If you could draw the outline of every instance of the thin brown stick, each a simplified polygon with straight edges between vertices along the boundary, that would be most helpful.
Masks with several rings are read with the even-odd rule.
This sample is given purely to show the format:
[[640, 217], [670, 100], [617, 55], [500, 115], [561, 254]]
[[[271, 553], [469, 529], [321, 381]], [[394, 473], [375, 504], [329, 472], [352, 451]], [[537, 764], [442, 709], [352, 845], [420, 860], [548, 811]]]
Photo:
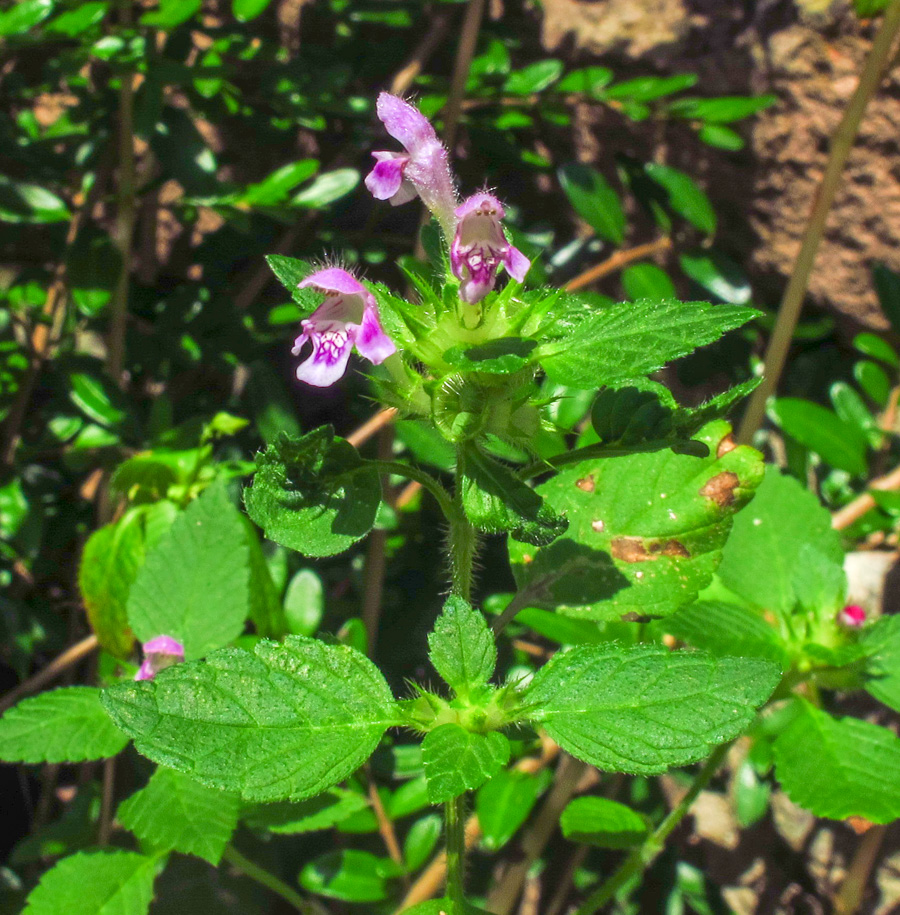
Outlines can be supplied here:
[[390, 84], [389, 93], [396, 95], [403, 95], [421, 73], [428, 61], [444, 39], [449, 29], [452, 17], [449, 11], [444, 11], [434, 16], [430, 27], [420, 43], [414, 50], [409, 60], [395, 75]]
[[394, 509], [401, 509], [410, 503], [415, 496], [421, 489], [421, 484], [416, 481], [410, 481], [401, 491], [395, 500], [394, 505]]
[[6, 694], [0, 701], [0, 712], [13, 705], [23, 697], [39, 690], [77, 662], [97, 648], [98, 642], [96, 635], [92, 634], [74, 645], [67, 649], [40, 671]]
[[445, 145], [452, 153], [455, 141], [466, 86], [486, 5], [486, 0], [469, 0], [462, 25], [447, 102], [444, 108], [444, 128], [442, 136]]
[[560, 915], [563, 911], [574, 883], [575, 874], [584, 863], [590, 851], [589, 847], [581, 844], [571, 855], [566, 865], [566, 869], [556, 888], [544, 915]]
[[628, 249], [618, 251], [602, 262], [580, 274], [565, 284], [565, 289], [569, 291], [575, 291], [593, 283], [611, 274], [636, 261], [670, 250], [672, 246], [672, 240], [666, 236], [654, 241]]
[[[874, 499], [868, 491], [863, 493], [832, 515], [832, 527], [838, 530], [842, 530], [848, 527], [877, 505]], [[887, 474], [874, 480], [868, 484], [868, 490], [890, 491], [900, 489], [900, 465]]]
[[510, 915], [517, 903], [530, 868], [543, 852], [557, 827], [560, 815], [574, 793], [587, 768], [586, 764], [564, 755], [555, 774], [554, 783], [534, 821], [524, 833], [520, 843], [522, 856], [509, 866], [487, 897], [487, 908], [496, 915]]
[[849, 867], [847, 874], [834, 901], [834, 915], [854, 915], [859, 910], [886, 833], [887, 827], [883, 825], [874, 825], [862, 837]]
[[384, 408], [378, 412], [349, 435], [347, 437], [347, 441], [355, 447], [358, 447], [394, 420], [397, 414], [396, 408]]
[[115, 786], [115, 756], [103, 761], [102, 795], [98, 831], [98, 844], [102, 847], [109, 844], [112, 829]]
[[369, 774], [368, 783], [368, 797], [378, 825], [379, 832], [384, 842], [386, 848], [392, 860], [402, 868], [404, 863], [402, 854], [392, 820], [389, 817], [378, 792], [376, 784]]
[[858, 84], [833, 135], [828, 160], [816, 193], [798, 254], [780, 305], [775, 327], [764, 357], [765, 374], [762, 382], [751, 397], [736, 437], [739, 443], [748, 443], [762, 423], [768, 399], [776, 391], [800, 314], [819, 247], [825, 233], [828, 216], [841, 183], [842, 173], [855, 142], [866, 108], [880, 85], [890, 60], [894, 41], [900, 28], [900, 0], [893, 0], [886, 10], [863, 67]]

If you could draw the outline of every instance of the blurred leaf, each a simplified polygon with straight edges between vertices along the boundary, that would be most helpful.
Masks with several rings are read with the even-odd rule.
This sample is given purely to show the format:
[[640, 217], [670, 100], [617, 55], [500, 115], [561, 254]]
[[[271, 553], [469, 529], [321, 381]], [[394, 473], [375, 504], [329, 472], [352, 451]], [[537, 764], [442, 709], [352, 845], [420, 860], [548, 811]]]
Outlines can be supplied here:
[[281, 802], [257, 805], [244, 813], [243, 818], [251, 828], [259, 829], [278, 834], [300, 834], [330, 829], [354, 814], [369, 808], [369, 802], [364, 794], [339, 788], [333, 788], [317, 796], [298, 802]]
[[158, 11], [145, 12], [141, 17], [141, 24], [161, 28], [173, 28], [185, 22], [196, 14], [200, 9], [202, 0], [159, 0], [159, 7]]
[[508, 76], [504, 87], [504, 91], [514, 95], [526, 95], [539, 92], [547, 88], [558, 80], [563, 70], [563, 63], [555, 59], [546, 59], [534, 63], [520, 70], [514, 71]]
[[679, 262], [685, 274], [700, 286], [722, 301], [730, 304], [743, 305], [750, 302], [751, 292], [749, 282], [740, 267], [726, 256], [715, 249], [685, 253], [679, 256]]
[[556, 86], [556, 91], [568, 93], [582, 93], [596, 98], [601, 96], [601, 92], [612, 80], [614, 75], [612, 71], [606, 67], [592, 66], [571, 71], [564, 76]]
[[854, 347], [865, 355], [878, 359], [894, 368], [900, 367], [900, 358], [892, 346], [883, 338], [872, 333], [865, 332], [857, 335], [853, 340]]
[[232, 0], [232, 10], [235, 17], [239, 22], [247, 22], [259, 16], [269, 5], [272, 0]]
[[397, 875], [396, 865], [388, 859], [382, 859], [368, 852], [353, 850], [344, 850], [326, 853], [303, 867], [299, 877], [300, 883], [306, 890], [326, 897], [351, 902], [366, 903], [381, 902], [389, 897], [389, 878]]
[[622, 272], [622, 283], [627, 297], [634, 300], [643, 299], [666, 299], [675, 298], [677, 294], [674, 285], [666, 272], [654, 264], [650, 263], [641, 263], [629, 266]]
[[886, 406], [890, 395], [891, 383], [885, 371], [876, 363], [866, 360], [862, 360], [854, 364], [854, 377], [867, 395], [880, 407]]
[[513, 838], [519, 828], [528, 818], [542, 790], [542, 781], [538, 776], [514, 770], [503, 769], [480, 788], [476, 796], [475, 808], [483, 835], [482, 842], [489, 851], [497, 851]]
[[733, 776], [733, 796], [735, 812], [739, 823], [744, 829], [763, 819], [768, 809], [771, 796], [771, 788], [768, 782], [761, 780], [751, 762], [745, 759], [737, 768]]
[[730, 151], [736, 151], [745, 147], [745, 141], [737, 132], [723, 125], [715, 124], [704, 124], [698, 131], [698, 136], [702, 142], [714, 147]]
[[[861, 643], [868, 655], [865, 665], [865, 673], [864, 688], [874, 697], [896, 711], [900, 711], [900, 615], [891, 615], [881, 617], [862, 631]], [[873, 497], [882, 496], [897, 496], [897, 493], [878, 493], [873, 491]]]
[[88, 2], [81, 2], [74, 9], [61, 13], [45, 26], [46, 31], [65, 35], [69, 37], [75, 37], [103, 20], [109, 8], [109, 0], [88, 0]]
[[878, 421], [865, 404], [863, 400], [854, 388], [842, 381], [836, 381], [831, 387], [829, 392], [831, 400], [837, 414], [842, 421], [854, 427], [869, 443], [873, 447], [879, 447], [882, 440], [883, 435], [878, 425]]
[[0, 35], [5, 36], [18, 35], [26, 32], [45, 19], [54, 9], [54, 0], [15, 0], [11, 7], [0, 12]]
[[605, 98], [615, 100], [628, 99], [635, 102], [650, 102], [693, 86], [697, 83], [699, 76], [685, 73], [664, 77], [647, 76], [633, 79], [616, 84], [606, 89], [604, 93]]
[[623, 804], [603, 797], [580, 797], [569, 802], [560, 818], [560, 826], [565, 837], [571, 841], [607, 848], [626, 849], [642, 843], [649, 832], [648, 822], [640, 815]]
[[284, 608], [288, 629], [291, 634], [311, 636], [318, 630], [324, 611], [324, 592], [321, 578], [311, 569], [300, 569], [290, 581], [284, 599]]
[[618, 194], [600, 173], [588, 166], [577, 163], [570, 163], [558, 169], [558, 176], [563, 189], [579, 216], [593, 228], [601, 238], [620, 245], [624, 240], [626, 224], [625, 214]]
[[705, 99], [679, 99], [671, 105], [670, 112], [675, 115], [707, 122], [711, 124], [722, 124], [747, 118], [775, 104], [777, 97], [773, 95], [765, 95], [757, 97], [727, 96]]
[[868, 469], [866, 454], [867, 443], [857, 428], [841, 420], [835, 413], [816, 403], [798, 398], [777, 398], [770, 409], [783, 431], [817, 454], [830, 465], [854, 475], [865, 475]]
[[249, 185], [237, 199], [236, 203], [248, 206], [267, 206], [276, 205], [286, 199], [290, 191], [315, 173], [320, 165], [317, 159], [304, 159], [293, 163], [283, 166], [272, 173], [261, 182]]
[[116, 426], [125, 419], [125, 411], [121, 407], [122, 397], [107, 380], [81, 372], [73, 372], [69, 377], [70, 388], [69, 395], [72, 402], [89, 418], [105, 426]]
[[313, 180], [312, 184], [293, 197], [292, 205], [313, 209], [322, 208], [350, 193], [358, 185], [360, 178], [359, 172], [352, 168], [343, 168], [321, 174]]
[[[0, 174], [0, 220], [9, 223], [22, 223], [43, 224], [69, 221], [71, 214], [63, 200], [53, 192], [39, 185], [16, 181]], [[20, 6], [27, 5], [30, 0], [21, 0]]]
[[855, 11], [862, 18], [869, 18], [874, 16], [883, 11], [891, 0], [853, 0]]
[[883, 312], [888, 319], [894, 331], [900, 333], [900, 275], [883, 264], [876, 264], [872, 271], [876, 289]]
[[667, 192], [667, 202], [670, 208], [702, 231], [710, 235], [715, 234], [717, 222], [714, 209], [707, 195], [689, 175], [675, 168], [655, 163], [647, 163], [644, 168], [647, 175]]
[[443, 832], [443, 820], [438, 814], [429, 814], [415, 822], [410, 829], [404, 841], [403, 852], [404, 862], [408, 870], [413, 872], [423, 866], [432, 855]]

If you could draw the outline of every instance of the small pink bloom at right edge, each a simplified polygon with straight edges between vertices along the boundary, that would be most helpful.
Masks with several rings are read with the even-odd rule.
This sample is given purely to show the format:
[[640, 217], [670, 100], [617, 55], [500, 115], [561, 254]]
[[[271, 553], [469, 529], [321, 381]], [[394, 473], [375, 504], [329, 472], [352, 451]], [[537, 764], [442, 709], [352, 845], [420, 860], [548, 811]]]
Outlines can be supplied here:
[[530, 260], [507, 240], [501, 221], [505, 215], [505, 210], [498, 199], [487, 193], [479, 193], [470, 197], [454, 212], [458, 220], [451, 248], [451, 264], [454, 275], [461, 281], [460, 296], [463, 301], [475, 304], [482, 299], [494, 288], [498, 268], [502, 265], [510, 276], [520, 282], [524, 279], [530, 267]]

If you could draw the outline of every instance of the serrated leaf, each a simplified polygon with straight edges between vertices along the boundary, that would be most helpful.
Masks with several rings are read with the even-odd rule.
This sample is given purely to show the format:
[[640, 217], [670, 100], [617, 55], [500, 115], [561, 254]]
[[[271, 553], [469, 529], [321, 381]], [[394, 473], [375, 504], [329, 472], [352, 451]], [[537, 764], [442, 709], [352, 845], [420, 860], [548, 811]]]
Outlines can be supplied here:
[[282, 644], [266, 642], [257, 643], [253, 654], [237, 649], [222, 649], [204, 661], [171, 666], [152, 681], [121, 684], [104, 691], [103, 704], [123, 730], [135, 739], [136, 749], [154, 761], [184, 773], [205, 784], [239, 794], [245, 799], [267, 801], [304, 798], [315, 795], [350, 775], [370, 756], [386, 728], [398, 722], [394, 701], [381, 673], [365, 656], [347, 646], [331, 645], [298, 636], [288, 636]]
[[464, 510], [468, 518], [477, 529], [490, 533], [511, 532], [516, 538], [535, 545], [548, 544], [568, 528], [568, 522], [543, 501], [540, 495], [519, 479], [511, 471], [470, 444], [464, 449], [458, 472]]
[[497, 655], [495, 643], [483, 615], [458, 596], [451, 595], [447, 600], [431, 634], [428, 638], [430, 660], [444, 681], [458, 694], [467, 695], [470, 690], [486, 686], [494, 671]]
[[787, 666], [787, 653], [785, 644], [776, 629], [764, 620], [761, 614], [742, 605], [720, 601], [698, 601], [680, 610], [659, 624], [660, 629], [688, 643], [693, 647], [705, 650], [717, 656], [737, 656], [766, 658], [783, 666]]
[[730, 441], [727, 423], [712, 423], [694, 438], [709, 446], [710, 453], [705, 459], [666, 450], [586, 461], [563, 470], [537, 490], [570, 524], [567, 533], [539, 551], [510, 539], [510, 559], [520, 588], [528, 591], [529, 606], [596, 620], [616, 620], [629, 613], [645, 616], [665, 616], [693, 600], [710, 581], [731, 527], [732, 517], [752, 496], [764, 473], [760, 454], [746, 445], [728, 450]]
[[40, 763], [75, 762], [105, 758], [117, 755], [128, 743], [128, 737], [113, 724], [100, 702], [100, 691], [94, 687], [75, 686], [60, 688], [23, 700], [5, 713], [0, 721], [0, 759], [10, 762]]
[[156, 859], [128, 851], [106, 850], [102, 851], [81, 852], [63, 859], [43, 875], [42, 879], [29, 896], [23, 915], [145, 915], [153, 898], [153, 885], [157, 864]]
[[237, 796], [201, 784], [174, 770], [158, 767], [146, 786], [124, 801], [117, 810], [117, 821], [156, 851], [175, 851], [198, 856], [216, 867], [237, 825], [240, 803]]
[[381, 500], [381, 483], [377, 471], [363, 467], [356, 449], [344, 440], [335, 438], [332, 427], [322, 427], [294, 441], [283, 437], [257, 456], [257, 469], [252, 485], [243, 493], [249, 516], [264, 530], [266, 538], [311, 556], [329, 556], [346, 550], [372, 529]]
[[241, 515], [229, 501], [223, 485], [219, 484], [209, 488], [185, 510], [149, 552], [131, 587], [127, 604], [129, 623], [142, 643], [161, 635], [170, 636], [183, 644], [187, 660], [199, 657], [234, 640], [243, 630], [250, 608], [250, 563], [246, 532]]
[[892, 615], [882, 617], [863, 630], [860, 642], [868, 655], [865, 664], [863, 685], [870, 694], [896, 711], [900, 711], [900, 615]]
[[555, 655], [536, 675], [522, 697], [522, 717], [538, 724], [570, 754], [603, 770], [652, 775], [705, 758], [714, 747], [739, 735], [780, 681], [780, 668], [766, 660], [744, 658], [715, 658], [700, 652], [671, 652], [655, 647], [607, 646], [581, 646]]
[[591, 389], [622, 382], [654, 372], [668, 363], [718, 339], [727, 332], [741, 326], [758, 314], [754, 310], [741, 307], [694, 302], [642, 300], [616, 304], [584, 315], [559, 338], [542, 344], [538, 350], [540, 361], [548, 376], [556, 382], [576, 388]]
[[479, 734], [468, 731], [456, 724], [447, 723], [427, 733], [422, 744], [422, 755], [427, 783], [429, 800], [433, 803], [440, 803], [462, 795], [468, 790], [475, 790], [500, 771], [510, 759], [510, 745], [506, 737], [497, 731]]
[[78, 570], [78, 584], [91, 626], [101, 646], [116, 657], [123, 658], [128, 657], [134, 643], [134, 636], [129, 627], [126, 606], [131, 587], [144, 560], [146, 545], [141, 510], [131, 509], [117, 522], [103, 526], [92, 533], [85, 544]]
[[509, 841], [528, 818], [542, 790], [542, 781], [538, 776], [515, 770], [504, 770], [499, 772], [480, 788], [476, 796], [475, 807], [482, 833], [482, 842], [488, 850], [497, 851]]
[[559, 182], [575, 210], [597, 233], [600, 237], [616, 244], [621, 244], [625, 238], [626, 219], [619, 195], [601, 174], [588, 166], [578, 163], [571, 163], [561, 167], [558, 171]]
[[843, 551], [839, 535], [832, 527], [830, 514], [813, 494], [804, 489], [795, 479], [781, 474], [776, 467], [771, 466], [766, 469], [765, 477], [748, 509], [738, 514], [723, 553], [717, 576], [727, 588], [756, 608], [782, 614], [790, 613], [796, 603], [792, 580], [802, 549], [807, 542], [813, 544], [832, 564], [843, 565]]
[[313, 266], [305, 261], [281, 255], [266, 255], [266, 261], [276, 277], [288, 291], [295, 302], [301, 306], [301, 317], [308, 317], [321, 303], [321, 295], [311, 288], [299, 289], [299, 283], [314, 271]]
[[888, 729], [851, 717], [836, 719], [805, 701], [797, 699], [794, 703], [795, 717], [774, 742], [776, 775], [785, 791], [794, 802], [819, 816], [843, 820], [851, 816], [862, 817], [875, 823], [888, 823], [900, 817], [900, 783], [895, 776], [900, 766], [900, 739]]
[[603, 797], [582, 797], [571, 801], [561, 813], [560, 826], [565, 837], [571, 841], [615, 849], [627, 849], [641, 843], [649, 832], [649, 825], [642, 816], [623, 804]]
[[296, 802], [282, 802], [257, 806], [244, 814], [243, 818], [250, 827], [280, 834], [300, 834], [329, 829], [339, 824], [351, 816], [369, 808], [369, 801], [364, 795], [357, 792], [334, 788], [307, 800]]

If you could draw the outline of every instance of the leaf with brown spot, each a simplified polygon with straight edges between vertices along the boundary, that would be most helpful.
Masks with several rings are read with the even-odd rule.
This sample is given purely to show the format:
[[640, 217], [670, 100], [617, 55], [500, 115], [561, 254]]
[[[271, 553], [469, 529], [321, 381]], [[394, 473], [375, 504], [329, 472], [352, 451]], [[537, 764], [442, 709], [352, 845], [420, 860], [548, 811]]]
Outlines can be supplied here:
[[575, 484], [577, 488], [584, 492], [593, 493], [595, 486], [593, 474], [589, 474], [583, 478], [577, 480]]
[[[733, 514], [749, 501], [764, 472], [760, 453], [746, 446], [737, 446], [716, 457], [717, 447], [731, 433], [728, 424], [720, 421], [705, 426], [694, 438], [710, 449], [706, 457], [661, 450], [586, 462], [565, 469], [537, 489], [547, 502], [571, 522], [568, 531], [554, 543], [537, 551], [510, 540], [510, 555], [518, 582], [534, 594], [533, 606], [587, 619], [614, 620], [633, 613], [642, 616], [666, 616], [692, 601], [710, 581], [731, 527]], [[571, 562], [573, 546], [582, 547], [577, 556], [578, 577], [553, 575], [563, 562]], [[591, 477], [594, 491], [586, 492], [577, 482]], [[534, 556], [534, 562], [526, 563], [525, 556]]]

